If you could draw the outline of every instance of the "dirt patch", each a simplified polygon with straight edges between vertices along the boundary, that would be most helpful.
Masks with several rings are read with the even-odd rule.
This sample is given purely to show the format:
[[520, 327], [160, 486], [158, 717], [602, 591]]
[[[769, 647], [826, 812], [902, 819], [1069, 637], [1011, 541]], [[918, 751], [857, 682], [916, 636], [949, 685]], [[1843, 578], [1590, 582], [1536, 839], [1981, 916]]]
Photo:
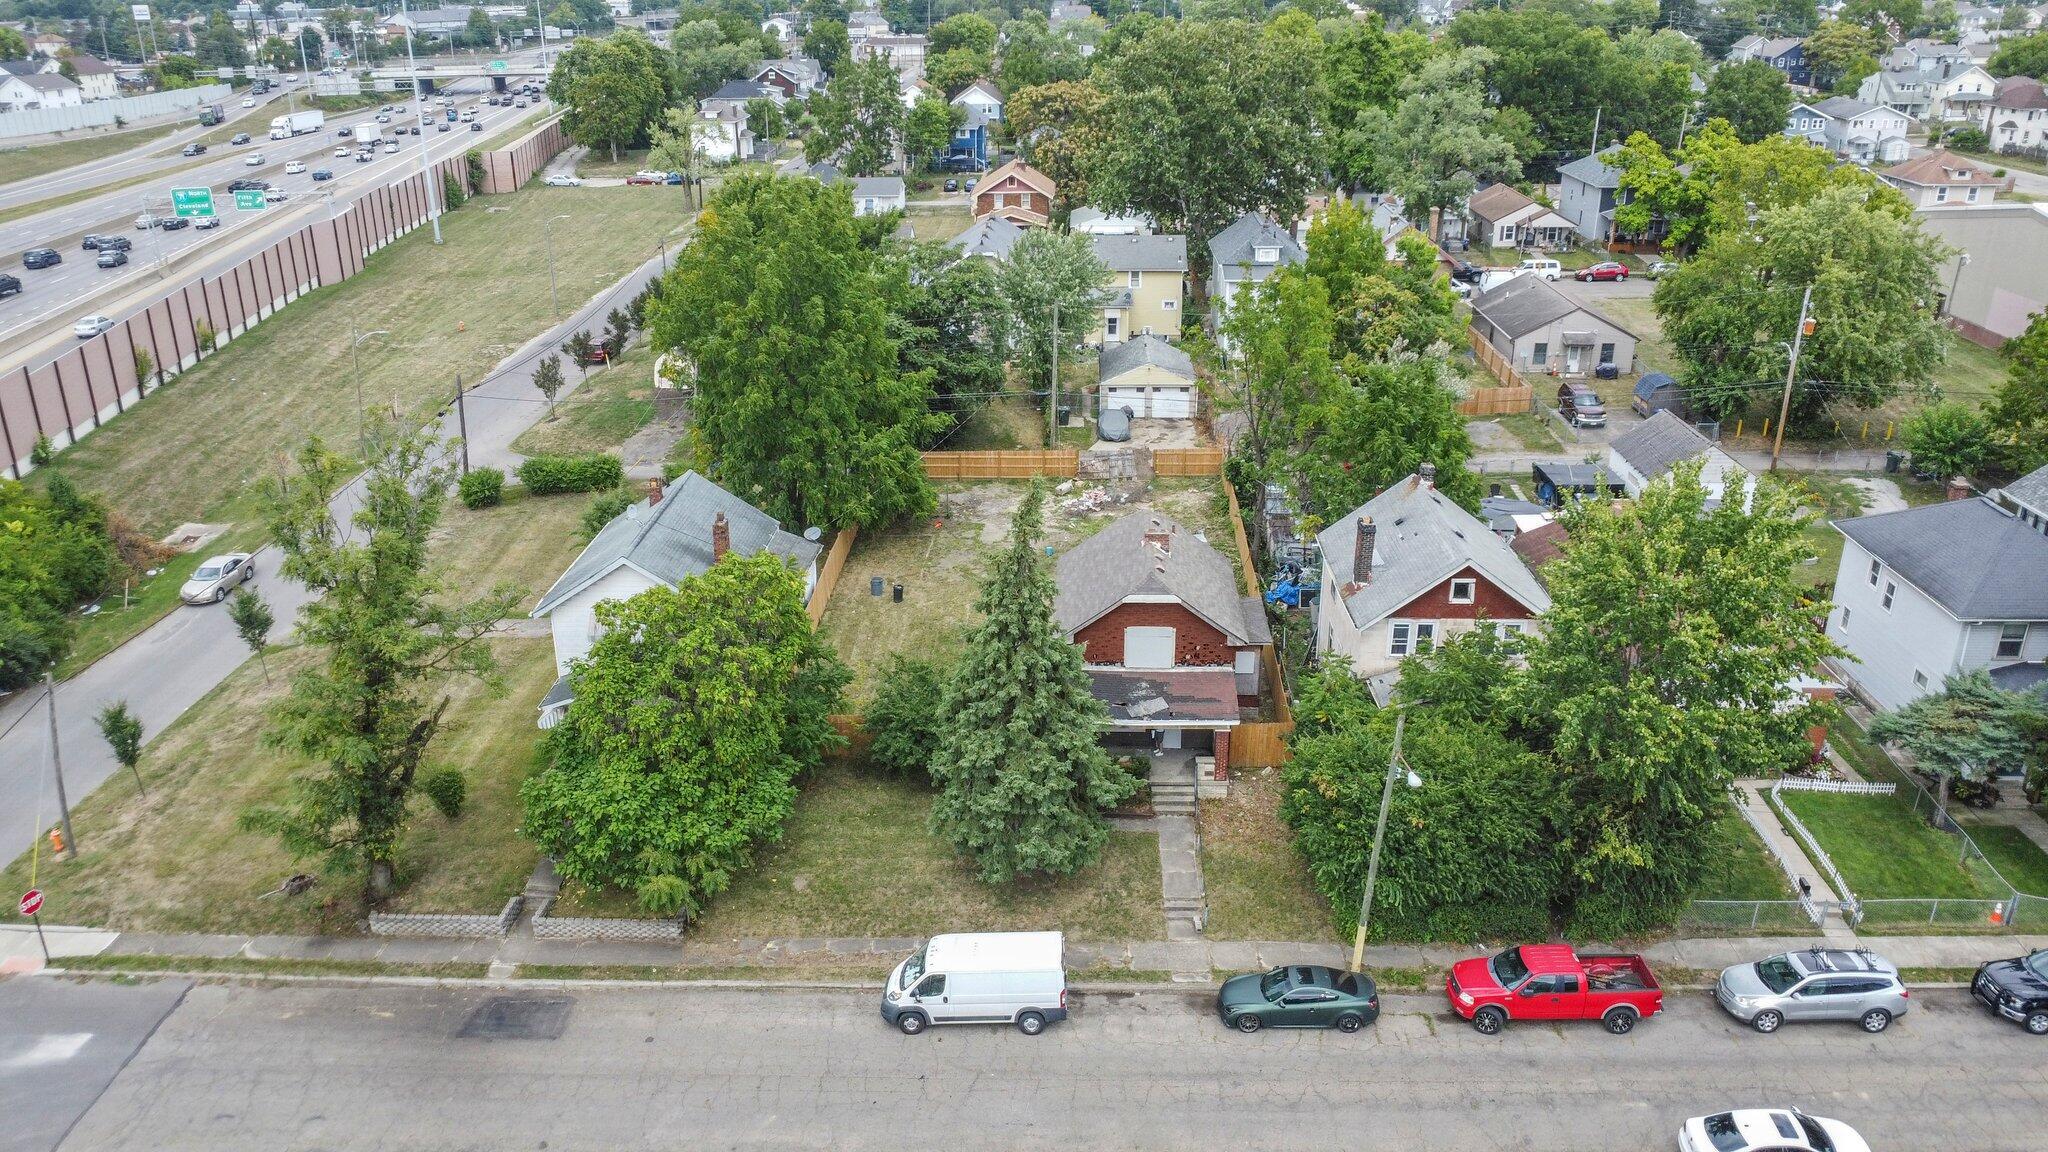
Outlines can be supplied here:
[[191, 522], [181, 524], [161, 540], [163, 544], [179, 552], [193, 552], [226, 533], [229, 524]]

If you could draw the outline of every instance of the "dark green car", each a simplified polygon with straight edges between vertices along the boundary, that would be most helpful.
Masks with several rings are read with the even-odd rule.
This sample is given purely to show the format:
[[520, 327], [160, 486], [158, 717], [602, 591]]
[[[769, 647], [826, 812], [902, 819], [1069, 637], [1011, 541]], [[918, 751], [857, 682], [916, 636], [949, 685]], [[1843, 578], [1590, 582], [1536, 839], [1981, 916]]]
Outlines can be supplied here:
[[1355, 1033], [1378, 1018], [1380, 1007], [1375, 984], [1365, 975], [1317, 965], [1289, 965], [1265, 972], [1240, 975], [1225, 981], [1218, 993], [1217, 1008], [1224, 1023], [1244, 1033], [1254, 1033], [1264, 1027], [1309, 1028], [1335, 1028], [1346, 1033]]

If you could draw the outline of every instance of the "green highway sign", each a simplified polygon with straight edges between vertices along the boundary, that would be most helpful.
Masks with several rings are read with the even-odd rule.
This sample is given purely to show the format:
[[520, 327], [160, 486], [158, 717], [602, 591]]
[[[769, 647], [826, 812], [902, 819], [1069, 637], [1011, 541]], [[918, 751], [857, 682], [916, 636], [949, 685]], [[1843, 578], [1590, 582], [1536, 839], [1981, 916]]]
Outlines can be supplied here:
[[507, 70], [507, 63], [503, 60], [492, 60], [489, 66], [492, 71], [497, 72], [503, 72]]
[[260, 211], [266, 209], [265, 194], [260, 190], [237, 190], [235, 194], [235, 207], [241, 211]]
[[172, 193], [172, 201], [175, 215], [180, 218], [197, 217], [211, 217], [215, 215], [215, 211], [212, 193], [209, 188], [173, 188]]

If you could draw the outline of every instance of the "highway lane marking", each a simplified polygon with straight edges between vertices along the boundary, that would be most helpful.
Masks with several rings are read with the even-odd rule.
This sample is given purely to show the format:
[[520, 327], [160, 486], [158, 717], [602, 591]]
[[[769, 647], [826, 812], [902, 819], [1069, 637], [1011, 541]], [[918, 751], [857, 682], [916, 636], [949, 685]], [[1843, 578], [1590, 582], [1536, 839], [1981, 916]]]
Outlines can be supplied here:
[[15, 1071], [61, 1064], [75, 1058], [93, 1038], [93, 1033], [60, 1033], [40, 1036], [28, 1049], [0, 1061], [0, 1069]]

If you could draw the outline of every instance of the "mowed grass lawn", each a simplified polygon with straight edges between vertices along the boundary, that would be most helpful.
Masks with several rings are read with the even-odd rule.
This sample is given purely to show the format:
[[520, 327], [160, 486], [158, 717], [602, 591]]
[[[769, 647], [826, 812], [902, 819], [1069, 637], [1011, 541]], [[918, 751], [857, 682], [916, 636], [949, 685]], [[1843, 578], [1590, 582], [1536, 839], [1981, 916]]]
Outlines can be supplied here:
[[[692, 937], [708, 941], [777, 937], [922, 936], [969, 927], [990, 930], [1062, 930], [1074, 939], [1104, 941], [1162, 937], [1164, 932], [1156, 838], [1148, 833], [1114, 832], [1099, 862], [1074, 877], [989, 887], [976, 879], [970, 868], [925, 829], [933, 793], [923, 785], [870, 774], [833, 759], [805, 782], [780, 842], [766, 848], [691, 928]], [[626, 895], [612, 892], [591, 893], [569, 884], [555, 913], [645, 916]]]
[[[655, 414], [653, 369], [656, 356], [648, 340], [637, 340], [613, 363], [596, 371], [572, 393], [559, 399], [552, 418], [544, 417], [513, 441], [514, 450], [526, 455], [595, 453], [613, 449], [653, 420]], [[578, 371], [564, 359], [565, 379], [574, 383]]]
[[[1787, 900], [1796, 898], [1783, 872], [1760, 839], [1731, 802], [1714, 823], [1707, 859], [1710, 869], [1695, 893], [1696, 898], [1704, 900]], [[1776, 812], [1763, 810], [1755, 813], [1762, 821], [1776, 821]]]
[[1803, 821], [1835, 863], [1858, 897], [1868, 899], [1965, 898], [2001, 898], [2009, 893], [1995, 891], [1959, 863], [1957, 842], [1927, 826], [1902, 797], [1816, 793], [1786, 790], [1779, 798]]
[[1213, 939], [1324, 942], [1338, 939], [1327, 902], [1314, 886], [1306, 865], [1294, 848], [1293, 831], [1282, 822], [1277, 811], [1284, 790], [1277, 769], [1260, 769], [1236, 773], [1227, 798], [1199, 803], [1202, 865], [1208, 908], [1207, 936]]
[[[53, 922], [146, 931], [262, 933], [348, 932], [365, 911], [358, 876], [321, 875], [314, 889], [298, 897], [264, 896], [295, 872], [321, 873], [317, 861], [292, 859], [271, 835], [241, 830], [237, 821], [248, 807], [282, 801], [300, 762], [261, 743], [268, 708], [284, 695], [290, 674], [315, 657], [313, 650], [295, 648], [271, 653], [269, 682], [253, 658], [149, 743], [140, 762], [147, 797], [126, 773], [111, 778], [74, 809], [73, 822], [83, 852], [75, 862], [57, 865], [45, 853], [36, 880], [47, 895], [46, 916]], [[468, 779], [468, 803], [458, 820], [445, 820], [422, 795], [414, 801], [400, 856], [401, 891], [387, 911], [494, 912], [524, 885], [538, 854], [515, 832], [521, 815], [517, 789], [536, 761], [535, 706], [554, 678], [552, 647], [545, 639], [507, 639], [491, 642], [507, 681], [506, 694], [493, 698], [472, 682], [450, 685], [451, 709], [429, 753], [430, 765], [459, 767]], [[26, 888], [30, 863], [25, 856], [5, 871], [10, 888]]]
[[948, 240], [966, 230], [972, 222], [971, 211], [965, 203], [934, 205], [909, 202], [905, 214], [905, 218], [917, 240]]
[[112, 156], [163, 137], [185, 125], [167, 124], [148, 128], [108, 133], [91, 133], [59, 141], [0, 151], [0, 184], [51, 174], [67, 168]]
[[496, 507], [470, 511], [452, 497], [431, 539], [432, 558], [453, 590], [464, 595], [478, 594], [497, 584], [508, 583], [526, 590], [518, 609], [529, 611], [580, 552], [586, 542], [581, 535], [581, 519], [595, 497], [574, 493], [534, 498], [516, 486], [506, 488], [504, 502]]
[[1966, 829], [1973, 841], [2003, 878], [2024, 894], [2048, 898], [2048, 855], [2019, 828], [2006, 825], [1988, 824], [1966, 824]]

